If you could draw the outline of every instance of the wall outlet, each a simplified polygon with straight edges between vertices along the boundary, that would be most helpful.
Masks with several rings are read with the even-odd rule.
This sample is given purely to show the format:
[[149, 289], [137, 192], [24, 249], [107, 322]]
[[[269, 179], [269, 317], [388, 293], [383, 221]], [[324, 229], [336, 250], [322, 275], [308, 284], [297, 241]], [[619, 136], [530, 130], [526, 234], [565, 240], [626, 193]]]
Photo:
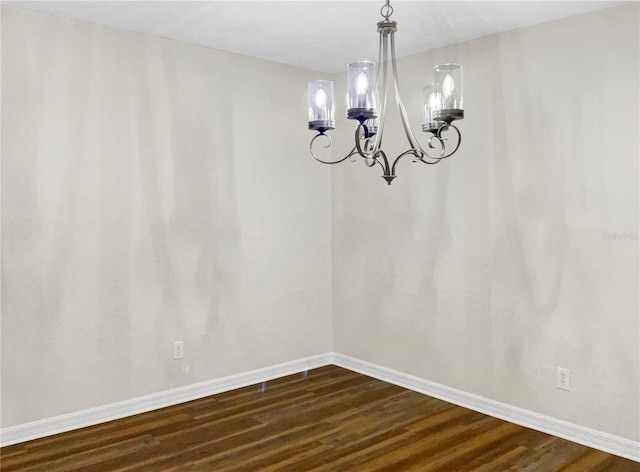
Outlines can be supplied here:
[[569, 391], [570, 389], [570, 370], [566, 368], [557, 367], [557, 379], [556, 377], [557, 388]]
[[178, 341], [174, 342], [174, 352], [173, 356], [174, 360], [181, 359], [183, 358], [184, 354], [184, 348], [183, 341]]

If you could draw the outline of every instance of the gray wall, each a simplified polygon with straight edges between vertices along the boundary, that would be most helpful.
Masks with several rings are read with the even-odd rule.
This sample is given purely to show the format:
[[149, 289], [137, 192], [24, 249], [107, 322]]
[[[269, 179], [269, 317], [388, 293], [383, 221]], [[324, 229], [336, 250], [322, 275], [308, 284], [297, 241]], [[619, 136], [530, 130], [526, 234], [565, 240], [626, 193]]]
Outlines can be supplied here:
[[[435, 64], [454, 61], [464, 65], [465, 109], [462, 150], [450, 159], [432, 167], [406, 160], [399, 165], [398, 176], [390, 188], [379, 176], [379, 170], [352, 163], [333, 169], [333, 325], [335, 351], [489, 398], [630, 439], [640, 439], [638, 260], [639, 62], [639, 11], [638, 3], [484, 38], [398, 61], [404, 99], [415, 127], [420, 123], [420, 91]], [[571, 368], [571, 392], [556, 389], [556, 366]], [[385, 146], [391, 153], [403, 151], [407, 144], [389, 129]], [[340, 122], [343, 144], [352, 126]], [[615, 233], [637, 238], [628, 240], [607, 239]]]
[[[309, 71], [166, 40], [4, 8], [2, 9], [2, 427], [10, 426], [331, 351], [330, 171], [322, 172], [308, 156], [308, 136], [305, 128], [307, 83], [315, 74]], [[173, 341], [185, 341], [185, 359], [173, 361]]]

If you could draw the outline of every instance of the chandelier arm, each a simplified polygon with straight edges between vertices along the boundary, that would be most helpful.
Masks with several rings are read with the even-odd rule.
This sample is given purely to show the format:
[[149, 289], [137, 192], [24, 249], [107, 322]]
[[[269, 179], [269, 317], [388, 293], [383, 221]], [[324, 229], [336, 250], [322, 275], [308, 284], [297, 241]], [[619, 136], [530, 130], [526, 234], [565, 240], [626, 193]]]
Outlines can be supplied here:
[[[377, 97], [380, 101], [380, 112], [378, 120], [378, 131], [375, 137], [373, 149], [379, 149], [381, 146], [381, 142], [384, 131], [384, 120], [386, 104], [386, 96], [384, 93], [384, 86], [383, 88], [383, 93]], [[379, 34], [378, 61], [378, 67], [376, 73], [376, 84], [380, 84], [381, 66], [383, 63], [383, 47], [384, 37], [381, 31]], [[383, 73], [383, 82], [386, 80]]]
[[377, 151], [377, 155], [380, 155], [384, 161], [384, 165], [380, 164], [383, 168], [383, 176], [395, 176], [395, 175], [390, 169], [389, 161], [384, 151], [380, 149], [380, 150]]
[[380, 149], [382, 145], [382, 141], [384, 134], [386, 113], [387, 101], [387, 88], [388, 72], [387, 68], [388, 50], [388, 45], [385, 39], [386, 34], [381, 31], [380, 34], [379, 55], [378, 66], [378, 73], [379, 75], [382, 69], [382, 84], [379, 89], [380, 101], [380, 112], [378, 120], [378, 131], [376, 135], [376, 139], [374, 145], [374, 150], [376, 151]]
[[[417, 159], [422, 161], [422, 157], [421, 153], [418, 149], [412, 148], [405, 151], [396, 157], [396, 158], [393, 163], [391, 171], [391, 175], [396, 175], [395, 173], [395, 169], [397, 164], [401, 158], [405, 156], [410, 154], [412, 155]], [[423, 161], [424, 162], [430, 164], [436, 164], [434, 163], [428, 163], [430, 162]]]
[[[426, 151], [418, 144], [417, 148], [413, 148], [406, 151], [397, 156], [393, 163], [392, 167], [391, 174], [395, 176], [395, 169], [398, 162], [401, 158], [409, 154], [413, 155], [416, 159], [425, 164], [432, 165], [439, 163], [442, 160], [454, 154], [460, 146], [461, 142], [461, 134], [459, 130], [456, 126], [449, 124], [443, 124], [437, 131], [435, 135], [430, 138], [429, 142], [434, 139], [439, 140], [441, 151], [440, 156], [433, 156]], [[450, 126], [456, 131], [457, 137], [457, 145], [452, 151], [445, 155], [446, 146], [441, 135], [442, 131], [447, 130]], [[434, 160], [434, 163], [423, 158], [427, 157]]]
[[320, 158], [314, 153], [313, 149], [313, 145], [316, 139], [322, 136], [326, 137], [330, 142], [322, 147], [327, 148], [331, 147], [333, 141], [332, 140], [331, 136], [323, 133], [319, 133], [313, 137], [310, 143], [309, 149], [312, 156], [319, 162], [325, 164], [337, 164], [342, 162], [357, 153], [355, 145], [350, 152], [344, 157], [336, 161], [327, 161]]
[[[385, 170], [385, 165], [378, 157], [378, 155], [375, 156], [370, 158], [366, 158], [365, 157], [364, 162], [367, 167], [374, 167], [377, 163], [382, 169], [384, 174]], [[386, 156], [382, 156], [384, 161], [386, 158]], [[387, 165], [388, 167], [388, 162]]]
[[[428, 164], [434, 164], [455, 154], [459, 148], [461, 144], [461, 134], [459, 130], [455, 125], [451, 124], [443, 124], [437, 131], [435, 135], [430, 138], [429, 142], [435, 138], [440, 142], [441, 150], [440, 156], [434, 156], [430, 154], [420, 147], [420, 151], [425, 155], [422, 157], [417, 158], [422, 162]], [[442, 132], [447, 130], [452, 127], [455, 131], [457, 136], [457, 142], [455, 148], [450, 152], [446, 154], [446, 147], [444, 143], [444, 139], [442, 137]], [[438, 162], [429, 162], [423, 159], [424, 156], [437, 161]]]
[[[389, 168], [389, 164], [386, 155], [380, 150], [376, 150], [374, 149], [369, 153], [362, 149], [360, 142], [364, 126], [361, 122], [356, 129], [355, 136], [355, 148], [356, 152], [351, 154], [358, 154], [365, 159], [365, 164], [369, 167], [373, 167], [377, 163], [381, 165], [383, 171]], [[379, 156], [381, 156], [384, 162], [380, 161]], [[371, 165], [366, 159], [372, 160]], [[366, 138], [364, 141], [367, 142]]]
[[360, 122], [356, 128], [354, 138], [355, 144], [355, 148], [357, 152], [361, 157], [365, 158], [373, 158], [373, 155], [368, 155], [362, 148], [361, 142], [362, 138], [364, 125]]
[[383, 32], [380, 32], [379, 35], [378, 59], [377, 65], [378, 65], [376, 72], [376, 84], [379, 84], [381, 67], [380, 66], [382, 63], [383, 58], [382, 54], [383, 48], [383, 36], [384, 38]]
[[393, 75], [395, 90], [397, 104], [399, 108], [401, 119], [405, 134], [408, 140], [410, 147], [414, 149], [420, 149], [420, 146], [411, 129], [409, 123], [407, 113], [400, 94], [398, 73], [396, 59], [394, 34], [390, 33], [391, 51], [391, 58]]
[[[363, 161], [367, 167], [372, 167], [378, 164], [384, 169], [384, 165], [380, 161], [373, 153], [373, 143], [371, 142], [371, 138], [364, 139], [365, 147], [365, 151], [369, 150], [370, 157], [364, 157]], [[364, 155], [367, 155], [366, 151]]]

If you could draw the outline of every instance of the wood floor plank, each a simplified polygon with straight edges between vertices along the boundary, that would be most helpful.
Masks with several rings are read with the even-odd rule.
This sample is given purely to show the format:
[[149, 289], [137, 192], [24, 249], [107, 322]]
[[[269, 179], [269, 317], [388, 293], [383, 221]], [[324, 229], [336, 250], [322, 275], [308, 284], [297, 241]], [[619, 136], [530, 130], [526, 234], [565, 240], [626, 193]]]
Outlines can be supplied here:
[[439, 430], [429, 429], [427, 434], [412, 434], [405, 442], [402, 447], [395, 447], [391, 450], [385, 450], [383, 455], [374, 450], [375, 457], [362, 462], [358, 461], [352, 463], [353, 465], [366, 470], [384, 471], [391, 470], [406, 470], [412, 467], [422, 460], [431, 457], [439, 451], [451, 452], [460, 441], [464, 441], [481, 434], [491, 429], [495, 426], [493, 418], [485, 417], [476, 422], [469, 425], [458, 422], [451, 424], [448, 428]]
[[99, 464], [114, 457], [119, 457], [124, 453], [136, 450], [148, 449], [157, 444], [157, 440], [147, 435], [131, 439], [71, 454], [67, 456], [56, 457], [55, 459], [35, 464], [25, 466], [21, 465], [14, 469], [27, 472], [49, 472], [55, 470], [65, 471], [69, 472], [81, 470], [85, 470], [92, 465]]
[[472, 467], [467, 470], [472, 470], [475, 472], [499, 472], [507, 469], [508, 465], [518, 461], [518, 460], [528, 449], [524, 446], [518, 445], [520, 446], [511, 447], [505, 452], [496, 455], [489, 461], [485, 460], [479, 461], [478, 465]]
[[412, 458], [412, 464], [408, 464], [407, 470], [415, 470], [435, 472], [440, 472], [464, 469], [470, 461], [483, 454], [495, 448], [499, 443], [518, 433], [521, 427], [507, 422], [500, 424], [496, 424], [489, 430], [476, 434], [464, 441], [460, 441], [454, 446], [425, 457], [422, 453], [416, 458]]
[[609, 459], [609, 455], [601, 451], [594, 450], [590, 450], [576, 458], [571, 462], [562, 468], [560, 472], [582, 472], [586, 470], [592, 471], [602, 467], [605, 462]]
[[296, 374], [143, 414], [0, 449], [0, 472], [203, 472], [390, 471], [449, 472], [640, 472], [640, 464], [472, 411], [335, 366], [326, 366], [301, 374]]
[[471, 470], [480, 470], [497, 472], [504, 471], [511, 463], [515, 462], [515, 458], [527, 453], [529, 449], [522, 444], [533, 444], [547, 436], [543, 433], [525, 428], [521, 428], [517, 433], [504, 438], [490, 448], [483, 448], [484, 451], [476, 450], [472, 457], [466, 457], [464, 466]]
[[175, 430], [177, 424], [184, 424], [192, 419], [189, 415], [183, 413], [173, 416], [151, 421], [145, 424], [127, 425], [119, 429], [116, 428], [102, 432], [99, 438], [92, 436], [86, 436], [69, 441], [59, 442], [55, 448], [43, 447], [36, 442], [28, 448], [28, 453], [12, 457], [2, 456], [3, 469], [10, 470], [13, 466], [23, 468], [32, 463], [45, 462], [51, 462], [57, 459], [72, 456], [77, 453], [81, 453], [89, 448], [93, 450], [116, 443], [121, 443], [128, 440], [134, 440], [142, 436], [151, 437], [151, 433], [158, 435], [163, 427], [169, 426], [169, 430]]

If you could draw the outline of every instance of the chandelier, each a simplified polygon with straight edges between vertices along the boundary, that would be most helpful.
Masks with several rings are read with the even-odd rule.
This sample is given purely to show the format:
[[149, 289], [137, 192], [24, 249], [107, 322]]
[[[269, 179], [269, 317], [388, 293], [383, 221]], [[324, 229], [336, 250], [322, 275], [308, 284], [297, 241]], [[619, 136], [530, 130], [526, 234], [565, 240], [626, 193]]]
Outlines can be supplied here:
[[[390, 19], [393, 12], [390, 0], [386, 0], [380, 11], [383, 20], [377, 23], [379, 35], [378, 65], [369, 61], [351, 62], [347, 67], [347, 118], [359, 121], [355, 131], [354, 146], [346, 156], [334, 161], [323, 159], [314, 151], [314, 145], [319, 138], [325, 138], [324, 148], [331, 148], [332, 140], [326, 131], [335, 129], [333, 81], [325, 80], [314, 80], [309, 82], [309, 129], [317, 132], [310, 142], [310, 154], [318, 161], [324, 164], [338, 164], [349, 158], [360, 156], [368, 167], [381, 166], [383, 172], [382, 176], [390, 186], [396, 175], [396, 167], [400, 159], [408, 155], [412, 156], [413, 161], [428, 164], [436, 164], [455, 153], [461, 144], [461, 132], [451, 122], [464, 118], [462, 88], [462, 66], [455, 64], [438, 65], [434, 68], [435, 82], [423, 88], [423, 115], [422, 132], [430, 133], [426, 146], [430, 152], [421, 147], [409, 126], [406, 110], [400, 95], [396, 58], [394, 34], [398, 23]], [[405, 134], [410, 147], [399, 154], [391, 164], [382, 146], [386, 111], [389, 55], [396, 100]], [[453, 146], [448, 146], [445, 134], [453, 136]]]

